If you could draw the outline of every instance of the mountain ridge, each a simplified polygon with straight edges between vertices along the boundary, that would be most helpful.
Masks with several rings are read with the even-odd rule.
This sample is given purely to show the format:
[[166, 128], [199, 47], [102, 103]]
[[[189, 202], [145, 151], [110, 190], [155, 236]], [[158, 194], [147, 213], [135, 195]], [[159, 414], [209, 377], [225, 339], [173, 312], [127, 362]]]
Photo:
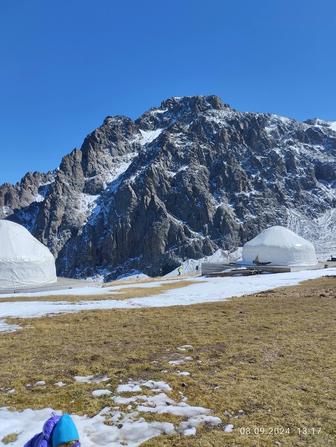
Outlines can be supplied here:
[[47, 173], [28, 173], [16, 185], [6, 184], [0, 186], [0, 218], [8, 218], [24, 225], [41, 241], [49, 247], [57, 259], [57, 268], [60, 275], [82, 277], [102, 274], [107, 280], [131, 270], [139, 270], [152, 275], [162, 274], [176, 267], [182, 260], [210, 255], [220, 248], [233, 250], [267, 226], [274, 224], [297, 225], [299, 216], [306, 222], [323, 221], [322, 216], [336, 209], [336, 126], [334, 122], [313, 119], [302, 122], [272, 114], [236, 111], [216, 96], [171, 97], [134, 120], [121, 115], [106, 117], [101, 125], [86, 137], [82, 145], [63, 157], [59, 167]]

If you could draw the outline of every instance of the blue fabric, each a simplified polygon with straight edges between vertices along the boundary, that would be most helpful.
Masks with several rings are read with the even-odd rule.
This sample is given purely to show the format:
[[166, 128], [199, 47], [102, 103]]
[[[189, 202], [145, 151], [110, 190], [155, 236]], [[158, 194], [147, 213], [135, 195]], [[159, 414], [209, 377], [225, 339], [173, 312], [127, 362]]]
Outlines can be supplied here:
[[40, 434], [36, 434], [31, 440], [26, 443], [25, 443], [24, 447], [42, 447], [42, 442], [44, 439], [43, 435], [41, 432]]
[[26, 447], [51, 447], [51, 436], [54, 428], [60, 419], [60, 416], [53, 414], [53, 416], [46, 421], [43, 427], [43, 429], [42, 433], [37, 434], [29, 441], [23, 446]]
[[52, 447], [56, 447], [61, 444], [73, 441], [79, 440], [79, 435], [76, 427], [70, 416], [68, 414], [64, 414], [60, 419], [56, 425], [53, 431], [52, 436]]

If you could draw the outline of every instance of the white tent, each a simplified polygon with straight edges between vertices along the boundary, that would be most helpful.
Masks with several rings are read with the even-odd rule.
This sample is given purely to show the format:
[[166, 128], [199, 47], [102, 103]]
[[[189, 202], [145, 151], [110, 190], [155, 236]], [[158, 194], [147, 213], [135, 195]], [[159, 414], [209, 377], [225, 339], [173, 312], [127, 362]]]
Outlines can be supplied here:
[[280, 226], [273, 226], [263, 231], [253, 239], [247, 242], [243, 247], [243, 264], [253, 264], [256, 260], [262, 263], [270, 263], [274, 265], [298, 266], [313, 265], [317, 264], [317, 260], [314, 245], [287, 228]]
[[55, 260], [49, 249], [32, 236], [23, 226], [6, 220], [0, 220], [0, 289], [12, 289], [37, 286], [56, 282], [56, 277]]

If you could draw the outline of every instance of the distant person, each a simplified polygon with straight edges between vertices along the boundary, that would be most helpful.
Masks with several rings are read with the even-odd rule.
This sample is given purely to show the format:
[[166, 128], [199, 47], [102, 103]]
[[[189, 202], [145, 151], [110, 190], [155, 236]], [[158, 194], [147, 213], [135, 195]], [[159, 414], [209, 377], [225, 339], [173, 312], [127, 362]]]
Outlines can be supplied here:
[[42, 432], [36, 435], [23, 446], [25, 447], [80, 447], [79, 436], [77, 429], [71, 417], [67, 414], [60, 416], [53, 414], [54, 415], [45, 422]]
[[270, 260], [269, 262], [262, 262], [259, 260], [259, 256], [257, 255], [255, 259], [253, 260], [253, 264], [257, 265], [258, 266], [262, 266], [271, 264]]
[[178, 276], [182, 276], [181, 275], [183, 271], [183, 267], [181, 266], [179, 266], [178, 269]]
[[253, 261], [254, 264], [259, 264], [260, 263], [258, 254], [255, 259]]

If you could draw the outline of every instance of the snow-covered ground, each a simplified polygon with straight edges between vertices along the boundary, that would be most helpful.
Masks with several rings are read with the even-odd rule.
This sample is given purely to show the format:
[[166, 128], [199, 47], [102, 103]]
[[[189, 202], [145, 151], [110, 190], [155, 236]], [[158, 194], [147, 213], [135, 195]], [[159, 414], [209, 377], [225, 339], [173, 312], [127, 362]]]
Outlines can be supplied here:
[[[203, 407], [189, 405], [187, 397], [180, 392], [180, 399], [172, 399], [168, 394], [173, 390], [168, 384], [162, 381], [149, 380], [145, 381], [131, 381], [118, 386], [113, 396], [111, 391], [106, 389], [98, 389], [93, 391], [92, 396], [97, 399], [111, 395], [111, 407], [106, 407], [92, 418], [82, 416], [72, 415], [75, 423], [77, 425], [82, 445], [86, 447], [119, 447], [124, 446], [137, 447], [147, 440], [163, 434], [179, 434], [183, 436], [192, 436], [196, 434], [197, 427], [204, 423], [210, 426], [217, 426], [223, 421], [218, 417], [211, 415], [211, 410]], [[9, 435], [17, 434], [17, 439], [10, 443], [11, 447], [21, 447], [37, 432], [41, 431], [43, 424], [51, 415], [53, 410], [49, 409], [37, 410], [27, 409], [23, 411], [11, 411], [5, 408], [0, 408], [0, 447], [6, 445], [1, 440]], [[146, 413], [157, 414], [169, 414], [180, 418], [180, 422], [176, 423], [156, 421], [147, 422], [145, 418]], [[232, 424], [228, 424], [222, 428], [227, 432], [232, 430]], [[109, 421], [110, 425], [105, 424], [104, 421]]]
[[[198, 259], [189, 259], [185, 261], [181, 264], [182, 269], [181, 272], [183, 274], [193, 273], [201, 270], [201, 263], [227, 263], [236, 262], [241, 259], [242, 255], [242, 246], [236, 250], [232, 252], [227, 251], [222, 249], [218, 249], [213, 255], [208, 256]], [[166, 277], [177, 276], [179, 273], [179, 267], [172, 271], [167, 274]]]
[[[133, 309], [149, 307], [165, 307], [177, 305], [187, 305], [224, 300], [231, 297], [244, 295], [284, 286], [294, 285], [306, 279], [312, 279], [327, 275], [336, 274], [336, 268], [331, 269], [311, 270], [297, 272], [270, 274], [242, 277], [210, 278], [195, 278], [194, 283], [182, 288], [172, 289], [160, 294], [147, 297], [124, 300], [105, 300], [72, 302], [58, 301], [29, 301], [21, 302], [13, 301], [0, 303], [0, 331], [16, 330], [17, 326], [7, 324], [4, 320], [11, 317], [28, 318], [40, 317], [45, 315], [76, 312], [89, 310], [119, 309], [124, 308]], [[89, 295], [96, 294], [95, 288], [89, 288], [75, 289], [63, 291], [63, 295]], [[114, 292], [118, 289], [132, 287], [132, 285], [97, 288], [98, 294]], [[152, 287], [159, 282], [149, 282], [141, 285], [143, 287]], [[42, 294], [36, 293], [28, 296], [39, 296]], [[10, 297], [16, 298], [15, 294]], [[137, 283], [134, 287], [138, 287]]]
[[149, 282], [136, 283], [133, 278], [131, 278], [134, 283], [121, 284], [113, 286], [105, 287], [101, 284], [94, 285], [90, 284], [79, 287], [66, 287], [63, 289], [53, 289], [53, 283], [50, 287], [50, 291], [45, 288], [41, 291], [27, 292], [23, 290], [19, 290], [15, 293], [1, 293], [0, 298], [9, 298], [28, 297], [65, 296], [81, 296], [104, 295], [111, 293], [116, 293], [120, 290], [130, 288], [149, 288], [171, 283], [176, 281], [174, 279], [168, 280], [153, 280]]
[[131, 280], [135, 281], [145, 279], [151, 278], [149, 276], [140, 271], [136, 270], [132, 270], [131, 272], [117, 276], [117, 280]]

